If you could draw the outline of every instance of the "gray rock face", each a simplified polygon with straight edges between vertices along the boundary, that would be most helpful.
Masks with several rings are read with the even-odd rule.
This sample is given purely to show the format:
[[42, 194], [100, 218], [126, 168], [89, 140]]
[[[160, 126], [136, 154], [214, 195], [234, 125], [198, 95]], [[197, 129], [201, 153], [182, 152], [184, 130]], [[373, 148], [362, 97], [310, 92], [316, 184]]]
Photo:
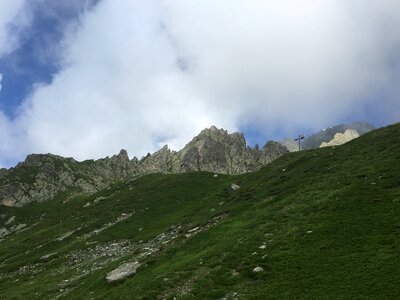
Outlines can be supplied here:
[[7, 169], [3, 168], [0, 168], [0, 178], [3, 177], [8, 173]]
[[42, 155], [29, 155], [24, 162], [20, 163], [14, 168], [8, 170], [8, 174], [0, 179], [0, 200], [3, 205], [14, 206], [18, 207], [33, 201], [40, 202], [46, 201], [55, 197], [59, 192], [72, 191], [87, 193], [93, 193], [101, 187], [105, 187], [108, 183], [100, 176], [93, 171], [84, 163], [79, 163], [71, 158], [65, 158], [49, 154]]
[[127, 278], [135, 274], [137, 269], [141, 265], [139, 262], [135, 261], [136, 262], [126, 263], [120, 266], [109, 273], [108, 273], [106, 277], [107, 283], [113, 283], [122, 281]]
[[260, 150], [258, 146], [252, 148], [247, 146], [244, 136], [239, 133], [228, 134], [227, 131], [213, 127], [204, 130], [190, 142], [180, 151], [171, 151], [166, 145], [153, 154], [149, 154], [139, 160], [135, 157], [130, 160], [126, 151], [122, 149], [118, 155], [97, 160], [87, 160], [80, 163], [72, 158], [66, 158], [50, 154], [34, 154], [28, 155], [25, 161], [20, 163], [14, 168], [7, 170], [4, 176], [0, 178], [0, 204], [10, 206], [19, 207], [31, 202], [42, 202], [52, 199], [62, 192], [68, 192], [92, 194], [114, 182], [127, 179], [146, 174], [159, 172], [164, 173], [178, 173], [196, 171], [206, 171], [224, 174], [239, 174], [258, 170], [264, 165], [288, 152], [287, 148], [276, 142], [269, 141]]
[[180, 164], [178, 170], [175, 159], [175, 172], [202, 171], [206, 171], [225, 174], [239, 174], [257, 170], [266, 164], [288, 152], [286, 148], [278, 143], [270, 141], [261, 150], [257, 147], [254, 148], [246, 147], [246, 142], [244, 136], [240, 133], [228, 134], [226, 130], [218, 129], [214, 126], [209, 129], [205, 129], [181, 150], [177, 154], [178, 160]]
[[178, 157], [176, 152], [169, 149], [167, 145], [166, 145], [153, 154], [149, 154], [143, 158], [137, 163], [138, 169], [138, 173], [141, 174], [154, 173], [158, 172], [165, 173], [177, 173], [179, 169], [179, 164]]

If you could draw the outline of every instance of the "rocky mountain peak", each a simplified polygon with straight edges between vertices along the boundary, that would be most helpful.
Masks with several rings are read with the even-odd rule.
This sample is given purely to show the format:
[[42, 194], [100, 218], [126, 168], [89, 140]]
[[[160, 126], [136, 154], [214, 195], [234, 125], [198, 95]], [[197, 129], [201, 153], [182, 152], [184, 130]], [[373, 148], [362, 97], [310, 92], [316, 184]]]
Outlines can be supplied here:
[[228, 132], [225, 130], [221, 128], [222, 129], [218, 129], [216, 126], [212, 125], [212, 126], [201, 131], [199, 135], [194, 138], [210, 137], [224, 136], [228, 136]]
[[165, 145], [156, 152], [154, 154], [158, 153], [162, 153], [171, 152], [171, 150], [170, 150], [168, 145]]
[[117, 155], [118, 157], [126, 159], [127, 158], [129, 160], [128, 152], [124, 149], [121, 149], [118, 155]]
[[25, 162], [18, 163], [16, 167], [29, 166], [39, 166], [43, 164], [44, 162], [50, 158], [50, 154], [29, 154], [24, 161]]
[[24, 167], [29, 166], [33, 166], [40, 167], [47, 164], [51, 164], [56, 161], [62, 161], [67, 162], [75, 161], [73, 158], [69, 157], [63, 157], [61, 156], [48, 153], [49, 154], [29, 154], [24, 161], [17, 164], [16, 168]]
[[227, 133], [227, 131], [221, 128], [220, 129], [218, 128], [214, 125], [210, 126], [210, 127], [203, 130], [203, 131], [208, 132], [223, 132]]
[[236, 132], [229, 134], [227, 130], [221, 129], [223, 128], [219, 129], [214, 125], [209, 128], [207, 128], [200, 132], [200, 134], [193, 138], [191, 142], [186, 145], [185, 148], [189, 146], [193, 146], [195, 145], [198, 149], [214, 147], [216, 144], [223, 145], [240, 145], [240, 147], [246, 147], [246, 141], [242, 133]]

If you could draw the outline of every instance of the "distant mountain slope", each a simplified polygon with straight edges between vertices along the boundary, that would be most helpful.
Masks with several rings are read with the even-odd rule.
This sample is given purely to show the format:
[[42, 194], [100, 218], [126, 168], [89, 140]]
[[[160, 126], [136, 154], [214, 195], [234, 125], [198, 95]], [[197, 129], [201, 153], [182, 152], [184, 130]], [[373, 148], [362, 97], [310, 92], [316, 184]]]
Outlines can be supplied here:
[[[400, 123], [370, 132], [340, 147], [318, 149], [287, 154], [255, 172], [235, 176], [201, 172], [170, 175], [154, 174], [112, 185], [90, 196], [74, 196], [68, 193], [58, 195], [56, 199], [43, 203], [31, 203], [21, 208], [0, 206], [0, 299], [265, 299], [399, 299], [400, 238]], [[136, 271], [118, 283], [108, 283], [106, 279], [123, 267], [135, 266]]]
[[228, 134], [227, 131], [213, 127], [204, 130], [181, 150], [177, 152], [171, 150], [166, 146], [153, 154], [149, 154], [140, 160], [134, 158], [130, 161], [127, 153], [124, 149], [117, 155], [97, 160], [90, 160], [79, 162], [71, 158], [66, 158], [50, 154], [33, 154], [28, 156], [24, 162], [9, 170], [0, 169], [0, 204], [8, 206], [22, 206], [31, 202], [42, 202], [50, 200], [60, 193], [91, 194], [115, 182], [151, 173], [178, 173], [196, 171], [207, 171], [225, 174], [239, 174], [254, 171], [284, 154], [288, 152], [286, 148], [278, 143], [271, 141], [265, 144], [263, 149], [247, 147], [243, 134], [238, 133]]

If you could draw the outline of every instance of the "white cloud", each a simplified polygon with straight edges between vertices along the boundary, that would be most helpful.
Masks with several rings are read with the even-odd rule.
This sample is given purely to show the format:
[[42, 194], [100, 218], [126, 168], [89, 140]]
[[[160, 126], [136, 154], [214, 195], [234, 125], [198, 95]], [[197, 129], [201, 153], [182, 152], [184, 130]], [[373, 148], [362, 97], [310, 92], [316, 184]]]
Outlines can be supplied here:
[[[273, 131], [277, 128], [290, 134], [296, 125], [317, 129], [331, 125], [347, 114], [362, 117], [364, 108], [373, 94], [383, 93], [389, 96], [380, 101], [383, 114], [390, 112], [390, 119], [399, 119], [398, 89], [399, 70], [392, 69], [399, 63], [400, 32], [393, 29], [399, 28], [400, 2], [392, 0], [372, 1], [325, 1], [297, 0], [263, 1], [255, 0], [187, 1], [183, 0], [143, 1], [103, 0], [96, 8], [84, 15], [78, 31], [70, 30], [64, 42], [63, 67], [50, 86], [37, 86], [21, 108], [19, 118], [7, 125], [9, 131], [18, 129], [18, 141], [24, 144], [24, 152], [51, 152], [81, 159], [112, 154], [125, 147], [131, 155], [142, 155], [166, 143], [177, 149], [203, 128], [212, 124], [234, 131], [247, 123], [253, 123], [263, 130]], [[9, 149], [0, 149], [2, 157], [10, 157], [13, 152]]]
[[9, 53], [18, 47], [19, 40], [21, 31], [29, 25], [31, 18], [29, 11], [25, 10], [26, 0], [2, 0], [0, 3], [0, 57]]
[[70, 46], [65, 55], [65, 69], [56, 77], [51, 85], [38, 87], [23, 107], [20, 121], [21, 127], [26, 127], [29, 149], [34, 152], [48, 151], [65, 155], [72, 155], [80, 159], [92, 157], [99, 157], [117, 152], [120, 148], [125, 147], [133, 154], [142, 155], [154, 150], [165, 142], [175, 148], [181, 146], [193, 134], [212, 123], [212, 114], [208, 114], [207, 110], [203, 102], [190, 87], [191, 83], [177, 67], [174, 49], [160, 26], [161, 10], [153, 4], [119, 1], [104, 1], [94, 13], [89, 13], [83, 21], [81, 30], [76, 34], [70, 35], [67, 42]]

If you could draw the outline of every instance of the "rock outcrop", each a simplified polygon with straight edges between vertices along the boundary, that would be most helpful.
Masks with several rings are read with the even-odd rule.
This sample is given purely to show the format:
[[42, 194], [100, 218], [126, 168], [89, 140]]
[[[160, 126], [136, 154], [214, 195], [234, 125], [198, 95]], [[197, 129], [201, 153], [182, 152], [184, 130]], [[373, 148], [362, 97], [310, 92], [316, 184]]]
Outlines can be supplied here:
[[[242, 133], [237, 133], [228, 134], [227, 131], [213, 127], [204, 130], [190, 142], [180, 151], [176, 153], [177, 158], [173, 165], [179, 169], [173, 169], [173, 172], [206, 171], [227, 174], [239, 174], [257, 170], [261, 167], [288, 152], [286, 148], [278, 143], [273, 141], [267, 142], [261, 150], [257, 146], [253, 148], [246, 146], [246, 141]], [[179, 165], [175, 162], [178, 161]]]
[[[320, 147], [322, 143], [328, 143], [336, 137], [334, 136], [338, 133], [344, 134], [346, 130], [351, 129], [356, 131], [360, 136], [375, 129], [373, 125], [367, 122], [354, 122], [351, 124], [342, 124], [332, 127], [327, 128], [316, 133], [308, 136], [302, 141], [301, 146], [302, 150], [316, 149]], [[287, 147], [290, 152], [298, 151], [298, 144], [292, 139], [287, 138], [281, 141], [281, 144]]]
[[95, 172], [94, 168], [85, 162], [80, 163], [71, 158], [64, 158], [59, 156], [48, 154], [43, 154], [37, 155], [29, 155], [24, 162], [18, 164], [16, 167], [9, 170], [7, 175], [0, 178], [0, 200], [3, 205], [10, 206], [16, 206], [18, 207], [30, 202], [42, 202], [56, 197], [59, 193], [69, 191], [90, 194], [107, 185], [110, 181]]
[[80, 162], [73, 159], [50, 154], [34, 154], [28, 155], [25, 161], [20, 163], [15, 167], [1, 173], [0, 178], [0, 204], [19, 207], [31, 202], [43, 202], [54, 198], [60, 193], [66, 192], [92, 194], [114, 182], [156, 172], [167, 173], [178, 173], [196, 171], [206, 171], [224, 174], [238, 174], [255, 171], [279, 157], [288, 152], [287, 148], [276, 142], [272, 141], [267, 142], [260, 150], [258, 146], [252, 148], [247, 146], [244, 136], [240, 133], [234, 133], [230, 134], [225, 130], [213, 127], [205, 129], [182, 149], [174, 152], [165, 146], [153, 154], [149, 154], [141, 159], [134, 158], [129, 160], [127, 150], [121, 150], [118, 155], [97, 160], [88, 160]]
[[343, 133], [339, 133], [335, 134], [334, 138], [330, 141], [321, 143], [320, 148], [324, 147], [335, 146], [341, 145], [346, 143], [360, 136], [358, 132], [356, 130], [352, 129], [348, 129]]

